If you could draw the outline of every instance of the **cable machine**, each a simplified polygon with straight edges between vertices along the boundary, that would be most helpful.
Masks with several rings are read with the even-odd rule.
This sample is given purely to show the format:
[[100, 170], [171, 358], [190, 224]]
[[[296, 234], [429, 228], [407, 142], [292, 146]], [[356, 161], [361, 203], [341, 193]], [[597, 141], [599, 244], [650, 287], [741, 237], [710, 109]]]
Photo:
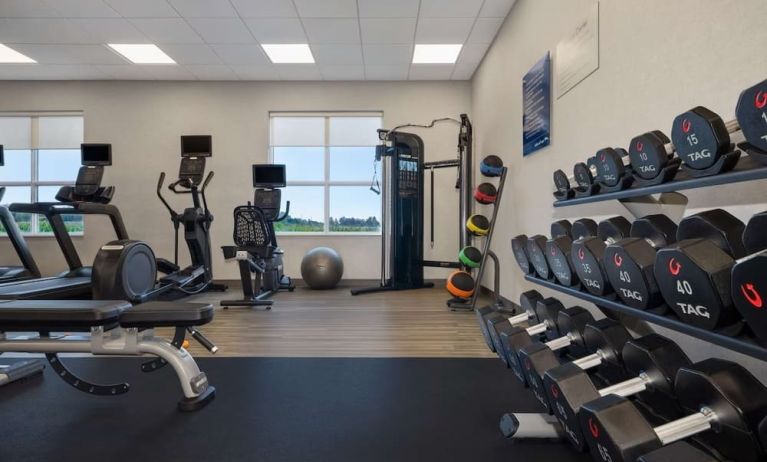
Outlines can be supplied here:
[[[459, 250], [472, 242], [464, 225], [471, 214], [472, 204], [472, 126], [467, 114], [461, 114], [460, 119], [448, 118], [435, 119], [427, 125], [409, 124], [401, 125], [389, 130], [378, 130], [379, 138], [382, 142], [376, 149], [375, 163], [381, 162], [381, 184], [375, 175], [370, 190], [382, 196], [381, 207], [382, 227], [380, 284], [373, 287], [352, 289], [352, 295], [394, 290], [403, 290], [433, 287], [433, 283], [424, 282], [423, 267], [460, 268], [460, 262], [424, 260], [424, 169], [429, 168], [431, 181], [430, 222], [430, 241], [433, 248], [434, 241], [434, 169], [457, 168], [458, 177], [455, 185], [459, 192], [459, 211], [458, 224], [460, 228]], [[460, 124], [456, 159], [431, 162], [424, 162], [424, 142], [419, 136], [398, 130], [409, 127], [432, 128], [436, 123], [451, 121]]]

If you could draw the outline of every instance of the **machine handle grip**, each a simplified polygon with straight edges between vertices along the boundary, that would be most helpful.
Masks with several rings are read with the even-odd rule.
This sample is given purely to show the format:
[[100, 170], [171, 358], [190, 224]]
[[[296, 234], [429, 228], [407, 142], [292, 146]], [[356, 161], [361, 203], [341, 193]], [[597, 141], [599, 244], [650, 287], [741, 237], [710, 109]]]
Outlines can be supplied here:
[[282, 221], [288, 217], [290, 208], [290, 201], [286, 201], [286, 207], [285, 211], [281, 214], [274, 220], [272, 221], [277, 222], [278, 222]]
[[193, 327], [187, 327], [187, 330], [194, 339], [210, 352], [213, 354], [216, 354], [218, 350], [218, 347], [205, 337], [201, 332], [197, 330]]
[[162, 195], [162, 188], [165, 178], [165, 172], [161, 172], [158, 181], [156, 194], [161, 201], [169, 212], [173, 220], [177, 215], [177, 214]]

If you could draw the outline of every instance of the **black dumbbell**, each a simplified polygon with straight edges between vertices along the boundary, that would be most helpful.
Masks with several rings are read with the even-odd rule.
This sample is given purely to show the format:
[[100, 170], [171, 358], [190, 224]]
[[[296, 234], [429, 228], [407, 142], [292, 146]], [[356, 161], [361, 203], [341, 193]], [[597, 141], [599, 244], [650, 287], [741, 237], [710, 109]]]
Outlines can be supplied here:
[[483, 335], [491, 348], [505, 363], [505, 356], [503, 352], [503, 348], [500, 342], [500, 332], [506, 329], [528, 323], [538, 323], [538, 317], [535, 309], [538, 301], [542, 300], [543, 296], [537, 290], [530, 290], [521, 294], [520, 298], [519, 313], [514, 313], [510, 316], [508, 313], [494, 312], [488, 314], [479, 320]]
[[530, 236], [527, 241], [527, 254], [538, 277], [548, 280], [553, 277], [553, 273], [546, 258], [545, 251], [546, 243], [548, 239], [545, 235], [538, 235]]
[[588, 402], [613, 393], [624, 397], [635, 396], [656, 414], [668, 420], [678, 417], [681, 413], [673, 393], [673, 383], [678, 370], [691, 364], [690, 360], [678, 345], [665, 337], [653, 333], [637, 339], [631, 339], [624, 346], [622, 352], [623, 366], [631, 378], [599, 390], [586, 371], [569, 362], [549, 370], [544, 374], [543, 387], [551, 404], [554, 413], [565, 431], [566, 437], [574, 447], [581, 451], [586, 449], [586, 445], [577, 416], [580, 407]]
[[736, 311], [733, 307], [731, 291], [731, 269], [735, 259], [743, 257], [746, 252], [742, 240], [744, 225], [741, 221], [724, 210], [714, 209], [684, 218], [679, 225], [677, 233], [677, 242], [658, 251], [654, 268], [655, 277], [664, 299], [669, 306], [682, 321], [700, 328], [711, 330], [731, 323], [736, 319]]
[[522, 234], [511, 239], [511, 248], [516, 262], [524, 274], [534, 274], [534, 269], [527, 252], [527, 244], [528, 238], [526, 235]]
[[653, 428], [641, 412], [631, 401], [614, 394], [608, 395], [583, 405], [579, 413], [579, 419], [584, 435], [596, 461], [633, 462], [640, 456], [677, 441], [698, 435], [702, 442], [733, 462], [756, 462], [765, 460], [766, 455], [758, 440], [757, 429], [759, 422], [767, 413], [767, 389], [748, 370], [736, 363], [719, 359], [708, 359], [680, 369], [677, 373], [674, 386], [678, 401], [687, 416]]
[[767, 212], [761, 212], [750, 219], [745, 229], [743, 236], [744, 247], [749, 255], [737, 261], [733, 266], [731, 275], [732, 295], [734, 305], [746, 321], [760, 343], [767, 346], [767, 277], [767, 235]]
[[630, 222], [621, 216], [617, 216], [599, 222], [597, 236], [578, 239], [573, 242], [571, 250], [571, 258], [577, 274], [583, 286], [592, 294], [602, 296], [610, 293], [612, 289], [606, 276], [603, 263], [604, 252], [607, 245], [629, 236], [631, 227]]
[[[655, 179], [667, 169], [673, 169], [673, 174], [677, 171], [681, 161], [674, 154], [674, 147], [669, 138], [662, 131], [656, 130], [635, 137], [631, 140], [628, 152], [634, 175], [640, 179], [645, 181]], [[673, 175], [669, 174], [665, 180], [670, 179]]]
[[589, 237], [597, 235], [597, 223], [590, 219], [581, 219], [572, 224], [571, 235], [565, 235], [555, 236], [553, 227], [552, 230], [552, 238], [546, 242], [545, 255], [552, 272], [555, 278], [561, 285], [568, 286], [576, 285], [579, 281], [571, 259], [571, 252], [572, 242], [583, 237]]
[[562, 169], [556, 170], [553, 174], [553, 180], [555, 187], [554, 195], [556, 199], [561, 200], [571, 199], [576, 192], [596, 192], [595, 187], [595, 180], [597, 176], [597, 169], [591, 159], [588, 163], [579, 162], [574, 165], [572, 176], [568, 176]]
[[524, 383], [524, 375], [514, 365], [517, 361], [517, 350], [543, 337], [550, 341], [561, 336], [556, 322], [559, 312], [565, 308], [559, 300], [550, 297], [537, 301], [535, 308], [538, 323], [525, 328], [501, 324], [498, 329], [498, 335], [500, 339], [502, 358], [508, 367], [511, 367], [516, 376]]
[[[570, 362], [575, 368], [586, 371], [591, 370], [597, 366], [606, 371], [605, 376], [612, 378], [625, 378], [622, 363], [622, 351], [625, 344], [631, 337], [627, 330], [618, 323], [609, 319], [603, 319], [598, 321], [590, 321], [583, 327], [581, 337], [575, 344], [579, 347], [572, 351], [572, 356], [578, 359]], [[525, 376], [525, 380], [534, 393], [535, 397], [548, 413], [553, 412], [543, 381], [544, 374], [549, 370], [561, 364], [561, 356], [555, 352], [564, 346], [572, 345], [575, 341], [563, 337], [546, 344], [534, 343], [520, 349], [517, 355]]]
[[679, 441], [650, 452], [639, 457], [636, 462], [667, 462], [671, 461], [698, 462], [719, 462], [721, 460], [685, 441]]
[[[604, 186], [611, 188], [615, 187], [631, 178], [629, 174], [632, 170], [630, 165], [629, 158], [627, 151], [621, 148], [603, 148], [598, 151], [593, 159], [597, 172], [598, 181]], [[628, 183], [622, 186], [628, 186]]]
[[737, 160], [737, 152], [731, 142], [730, 135], [740, 130], [747, 141], [740, 146], [751, 152], [755, 149], [758, 153], [767, 154], [767, 116], [765, 116], [765, 108], [767, 104], [767, 79], [741, 92], [736, 109], [736, 119], [725, 123], [720, 116], [705, 107], [699, 106], [676, 117], [673, 123], [671, 136], [678, 155], [686, 166], [694, 170], [705, 170], [715, 166], [723, 157], [732, 153], [734, 160], [722, 169], [711, 173], [717, 173], [733, 166]]
[[607, 246], [604, 253], [604, 267], [609, 282], [624, 304], [634, 308], [645, 309], [657, 307], [663, 302], [653, 271], [657, 249], [661, 248], [676, 242], [677, 225], [665, 215], [658, 214], [647, 216], [633, 221], [629, 237], [618, 241]]

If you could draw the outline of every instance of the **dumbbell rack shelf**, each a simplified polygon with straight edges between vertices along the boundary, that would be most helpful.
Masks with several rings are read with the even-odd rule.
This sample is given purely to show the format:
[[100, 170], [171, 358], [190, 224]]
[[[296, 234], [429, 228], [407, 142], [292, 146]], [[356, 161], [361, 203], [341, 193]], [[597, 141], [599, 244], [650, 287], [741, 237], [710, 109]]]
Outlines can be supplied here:
[[729, 349], [767, 362], [767, 348], [759, 345], [751, 337], [744, 335], [734, 337], [715, 331], [710, 331], [692, 326], [674, 318], [672, 314], [658, 314], [652, 311], [645, 311], [636, 309], [620, 303], [617, 301], [594, 295], [574, 287], [566, 287], [551, 281], [545, 280], [533, 275], [526, 275], [525, 279], [536, 284], [583, 300], [594, 304], [601, 309], [615, 312], [641, 319], [647, 322], [673, 330]]
[[711, 186], [743, 182], [767, 178], [767, 167], [749, 156], [743, 155], [733, 170], [716, 175], [698, 178], [692, 177], [681, 169], [673, 180], [658, 185], [646, 186], [640, 186], [636, 185], [624, 190], [574, 198], [565, 200], [558, 200], [553, 203], [554, 207], [563, 207], [610, 200], [617, 200], [638, 197], [667, 192], [674, 192]]

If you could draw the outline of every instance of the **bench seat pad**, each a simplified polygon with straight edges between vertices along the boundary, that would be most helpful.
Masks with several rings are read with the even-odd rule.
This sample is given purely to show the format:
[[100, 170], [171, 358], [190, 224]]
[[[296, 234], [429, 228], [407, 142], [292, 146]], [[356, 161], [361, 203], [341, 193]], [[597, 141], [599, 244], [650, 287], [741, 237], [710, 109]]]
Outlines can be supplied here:
[[16, 301], [7, 301], [0, 303], [0, 331], [39, 331], [88, 330], [93, 326], [105, 326], [109, 328], [114, 327], [117, 323], [121, 314], [127, 310], [131, 309], [132, 305], [126, 301], [82, 300], [18, 300]]
[[130, 310], [123, 311], [119, 320], [121, 327], [135, 327], [140, 328], [186, 326], [200, 326], [213, 320], [214, 308], [210, 303], [189, 303], [154, 301], [133, 306]]

